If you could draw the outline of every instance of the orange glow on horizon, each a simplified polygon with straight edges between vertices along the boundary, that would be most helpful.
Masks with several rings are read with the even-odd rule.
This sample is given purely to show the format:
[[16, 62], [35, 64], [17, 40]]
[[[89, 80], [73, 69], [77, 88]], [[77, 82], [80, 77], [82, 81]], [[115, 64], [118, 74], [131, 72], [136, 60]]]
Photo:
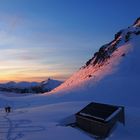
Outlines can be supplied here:
[[0, 69], [0, 82], [17, 81], [15, 82], [24, 81], [37, 81], [39, 82], [45, 80], [49, 77], [54, 79], [63, 81], [65, 80], [73, 73], [69, 67], [62, 63], [59, 63], [53, 58], [46, 57], [46, 53], [44, 50], [44, 49], [37, 48], [35, 49], [31, 48], [27, 49], [22, 48], [20, 49], [16, 48], [18, 49], [2, 49], [1, 52], [2, 55], [0, 57], [1, 62]]
[[50, 78], [62, 81], [65, 81], [68, 77], [69, 76], [54, 75], [50, 75], [52, 76], [48, 75], [44, 74], [46, 75], [41, 74], [43, 75], [39, 74], [42, 76], [36, 75], [32, 76], [20, 75], [21, 76], [17, 75], [6, 75], [2, 73], [1, 75], [0, 73], [0, 83], [3, 83], [11, 81], [19, 82], [23, 81], [34, 82], [40, 82], [45, 80], [49, 78], [50, 76]]
[[44, 80], [45, 80], [50, 77], [51, 78], [62, 81], [64, 81], [70, 76], [68, 75], [64, 75], [61, 73], [50, 72], [50, 73], [46, 71], [47, 72], [43, 71], [45, 72], [40, 71], [36, 72], [38, 71], [33, 72], [35, 71], [28, 71], [30, 72], [26, 71], [27, 72], [23, 71], [24, 72], [19, 71], [21, 72], [11, 71], [12, 72], [8, 71], [3, 72], [5, 71], [1, 72], [0, 73], [0, 83], [2, 83], [12, 81], [18, 82], [22, 81], [26, 81], [33, 82], [33, 81], [40, 82]]

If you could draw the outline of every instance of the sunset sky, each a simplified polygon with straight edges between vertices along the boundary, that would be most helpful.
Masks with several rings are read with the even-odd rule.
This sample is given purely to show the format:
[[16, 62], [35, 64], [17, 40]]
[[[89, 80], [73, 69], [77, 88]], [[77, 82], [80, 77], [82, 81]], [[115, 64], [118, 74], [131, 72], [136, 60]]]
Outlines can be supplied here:
[[136, 18], [140, 16], [140, 0], [105, 0], [107, 1], [101, 0], [0, 0], [0, 82], [11, 81], [13, 80], [18, 81], [40, 81], [46, 79], [50, 77], [61, 80], [65, 80], [66, 79], [83, 65], [94, 53], [100, 46], [112, 40], [115, 33], [119, 30], [126, 27], [132, 23]]

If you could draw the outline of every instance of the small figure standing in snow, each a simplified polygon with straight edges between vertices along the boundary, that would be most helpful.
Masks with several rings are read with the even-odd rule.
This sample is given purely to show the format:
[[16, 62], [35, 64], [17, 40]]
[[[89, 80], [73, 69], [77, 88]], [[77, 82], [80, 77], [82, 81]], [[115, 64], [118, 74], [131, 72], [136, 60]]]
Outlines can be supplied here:
[[7, 108], [7, 112], [10, 113], [11, 111], [11, 107], [9, 105]]
[[12, 112], [11, 111], [11, 107], [10, 106], [6, 106], [5, 108], [5, 112], [8, 113]]

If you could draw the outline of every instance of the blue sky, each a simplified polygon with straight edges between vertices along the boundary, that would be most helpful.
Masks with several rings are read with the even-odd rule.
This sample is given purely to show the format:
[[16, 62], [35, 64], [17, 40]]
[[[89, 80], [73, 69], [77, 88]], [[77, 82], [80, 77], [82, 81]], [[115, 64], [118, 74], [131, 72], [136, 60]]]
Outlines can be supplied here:
[[126, 27], [132, 24], [136, 18], [140, 16], [140, 12], [139, 8], [140, 2], [139, 0], [93, 0], [0, 0], [0, 49], [1, 53], [0, 58], [1, 63], [0, 72], [0, 81], [17, 80], [15, 81], [28, 80], [32, 81], [43, 80], [48, 77], [52, 77], [56, 79], [66, 80], [71, 74], [80, 68], [94, 53], [100, 46], [112, 40], [115, 33], [121, 29]]

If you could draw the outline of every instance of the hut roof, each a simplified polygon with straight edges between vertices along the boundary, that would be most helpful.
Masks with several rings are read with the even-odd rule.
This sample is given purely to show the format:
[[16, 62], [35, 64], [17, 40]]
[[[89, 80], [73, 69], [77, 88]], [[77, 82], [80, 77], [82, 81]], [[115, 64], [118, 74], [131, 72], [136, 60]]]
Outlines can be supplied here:
[[110, 119], [121, 110], [121, 107], [112, 105], [97, 103], [91, 102], [93, 103], [88, 104], [87, 106], [77, 113], [77, 115], [78, 115], [88, 118], [100, 121], [102, 122], [109, 121], [109, 119]]

